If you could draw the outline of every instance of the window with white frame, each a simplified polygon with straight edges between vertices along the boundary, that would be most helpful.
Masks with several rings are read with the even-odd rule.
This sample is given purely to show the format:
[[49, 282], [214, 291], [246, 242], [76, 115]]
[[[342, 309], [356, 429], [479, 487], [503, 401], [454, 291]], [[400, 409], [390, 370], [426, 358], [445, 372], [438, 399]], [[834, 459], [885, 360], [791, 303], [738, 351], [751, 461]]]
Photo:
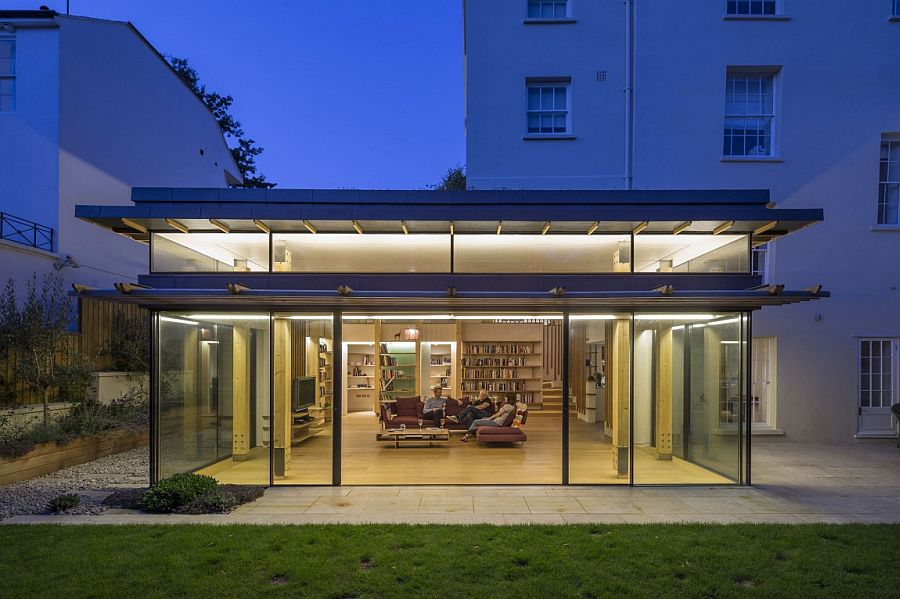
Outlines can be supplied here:
[[750, 71], [729, 69], [726, 78], [726, 96], [724, 138], [724, 155], [735, 157], [765, 157], [774, 155], [773, 142], [775, 123], [775, 85], [776, 71]]
[[730, 16], [770, 16], [776, 14], [777, 7], [777, 0], [727, 0], [726, 7], [726, 14]]
[[882, 136], [879, 173], [878, 224], [900, 224], [900, 173], [900, 136]]
[[532, 135], [554, 135], [567, 134], [571, 133], [570, 95], [569, 82], [564, 80], [555, 81], [527, 81], [527, 134]]
[[16, 89], [16, 71], [15, 67], [16, 57], [16, 42], [14, 37], [10, 36], [0, 36], [0, 112], [15, 111]]
[[753, 247], [751, 255], [751, 274], [761, 277], [763, 285], [768, 283], [769, 243], [763, 243]]
[[771, 337], [752, 338], [752, 371], [751, 422], [753, 427], [762, 429], [775, 427], [775, 403], [776, 383], [775, 378], [776, 338]]
[[894, 398], [894, 372], [893, 339], [860, 339], [860, 364], [859, 371], [860, 375], [859, 388], [861, 408], [888, 408], [892, 405]]
[[527, 5], [527, 17], [539, 19], [556, 19], [568, 17], [568, 0], [528, 0]]

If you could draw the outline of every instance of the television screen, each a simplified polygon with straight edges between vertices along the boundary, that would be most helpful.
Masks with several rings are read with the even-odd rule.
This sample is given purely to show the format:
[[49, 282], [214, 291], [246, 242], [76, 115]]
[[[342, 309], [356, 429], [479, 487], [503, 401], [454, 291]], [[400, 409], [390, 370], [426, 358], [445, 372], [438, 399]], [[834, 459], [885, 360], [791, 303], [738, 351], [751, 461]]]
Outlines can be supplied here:
[[315, 377], [298, 377], [293, 379], [292, 384], [292, 411], [296, 412], [315, 405], [315, 397], [316, 381]]

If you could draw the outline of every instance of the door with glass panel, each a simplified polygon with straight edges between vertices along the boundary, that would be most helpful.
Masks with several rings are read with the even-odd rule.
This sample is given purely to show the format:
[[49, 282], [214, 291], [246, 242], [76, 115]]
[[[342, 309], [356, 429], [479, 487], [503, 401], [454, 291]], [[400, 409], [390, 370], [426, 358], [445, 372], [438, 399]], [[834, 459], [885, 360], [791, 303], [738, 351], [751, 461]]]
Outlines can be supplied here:
[[898, 370], [898, 339], [882, 338], [860, 339], [859, 351], [858, 436], [890, 436], [896, 431], [890, 408], [898, 399], [896, 374]]

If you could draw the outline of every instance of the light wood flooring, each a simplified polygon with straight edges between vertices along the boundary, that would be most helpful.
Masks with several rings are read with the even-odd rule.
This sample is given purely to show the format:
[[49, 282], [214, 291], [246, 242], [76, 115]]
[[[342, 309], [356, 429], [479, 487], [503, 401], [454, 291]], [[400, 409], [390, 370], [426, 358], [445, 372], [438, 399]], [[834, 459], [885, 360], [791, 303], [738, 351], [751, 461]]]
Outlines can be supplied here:
[[[379, 425], [373, 412], [351, 413], [343, 418], [342, 485], [419, 484], [560, 484], [562, 464], [560, 416], [532, 414], [524, 428], [529, 440], [523, 445], [478, 445], [473, 441], [461, 443], [459, 434], [452, 434], [449, 442], [396, 447], [392, 444], [375, 440]], [[612, 448], [600, 424], [590, 424], [571, 418], [570, 423], [570, 482], [578, 484], [627, 484], [629, 479], [617, 477], [612, 466]], [[651, 484], [728, 484], [732, 481], [716, 473], [678, 458], [659, 461], [651, 448], [637, 447], [635, 451], [636, 482]], [[331, 434], [329, 429], [293, 448], [290, 468], [284, 477], [276, 477], [275, 484], [331, 484]], [[198, 471], [215, 477], [222, 483], [268, 484], [268, 449], [258, 447], [244, 460], [236, 461], [229, 458]]]

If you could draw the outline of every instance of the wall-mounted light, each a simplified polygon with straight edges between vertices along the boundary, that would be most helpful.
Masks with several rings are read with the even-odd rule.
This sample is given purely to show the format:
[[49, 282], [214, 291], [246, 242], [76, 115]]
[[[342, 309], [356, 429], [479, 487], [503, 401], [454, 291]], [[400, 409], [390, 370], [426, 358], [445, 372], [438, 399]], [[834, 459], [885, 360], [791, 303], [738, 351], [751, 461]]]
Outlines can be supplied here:
[[679, 225], [674, 228], [672, 232], [673, 235], [678, 235], [684, 231], [692, 225], [692, 221], [685, 221]]
[[718, 235], [730, 229], [735, 225], [735, 221], [731, 220], [723, 223], [716, 227], [713, 231], [713, 235]]

